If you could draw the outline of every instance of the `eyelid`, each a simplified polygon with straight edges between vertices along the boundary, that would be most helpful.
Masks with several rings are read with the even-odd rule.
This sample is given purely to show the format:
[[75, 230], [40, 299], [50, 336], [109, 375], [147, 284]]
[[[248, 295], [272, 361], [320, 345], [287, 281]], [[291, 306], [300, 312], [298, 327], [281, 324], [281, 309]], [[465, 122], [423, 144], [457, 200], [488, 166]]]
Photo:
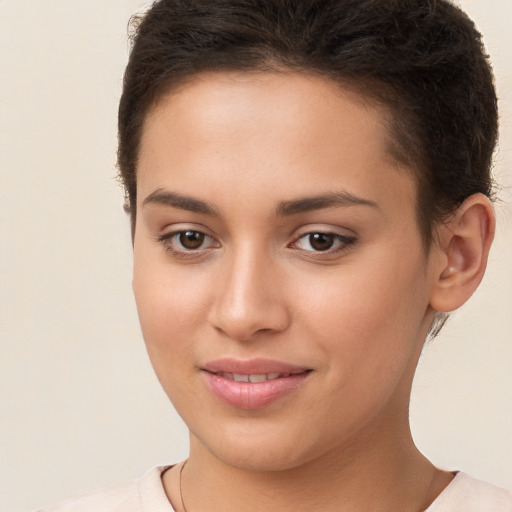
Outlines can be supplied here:
[[[161, 244], [166, 251], [181, 259], [196, 258], [206, 255], [208, 251], [215, 248], [219, 248], [221, 245], [211, 233], [209, 233], [209, 230], [202, 226], [192, 225], [180, 225], [172, 226], [172, 229], [156, 236], [156, 241]], [[173, 243], [173, 238], [187, 232], [196, 232], [202, 234], [212, 242], [207, 247], [203, 247], [196, 249], [191, 249], [176, 247]]]
[[[288, 248], [296, 250], [313, 258], [326, 258], [338, 255], [348, 250], [357, 242], [358, 238], [352, 230], [349, 230], [351, 234], [346, 233], [347, 229], [344, 228], [345, 233], [340, 233], [342, 228], [327, 226], [308, 225], [302, 227], [287, 246]], [[169, 230], [155, 236], [156, 241], [161, 244], [166, 251], [181, 259], [192, 258], [198, 258], [206, 256], [212, 249], [220, 248], [223, 245], [218, 241], [216, 236], [212, 234], [210, 230], [203, 226], [191, 224], [178, 224], [165, 227]], [[173, 238], [188, 231], [200, 233], [206, 238], [210, 240], [207, 246], [194, 249], [181, 248], [173, 242]], [[328, 235], [334, 237], [334, 247], [323, 250], [314, 248], [308, 249], [299, 246], [299, 241], [314, 234]]]
[[345, 227], [318, 223], [300, 226], [300, 228], [295, 230], [292, 236], [295, 241], [302, 237], [312, 234], [320, 233], [322, 234], [338, 236], [342, 238], [350, 239], [354, 239], [358, 238], [356, 232], [351, 229]]
[[[325, 258], [331, 256], [338, 255], [348, 250], [357, 242], [358, 238], [352, 231], [351, 234], [341, 233], [335, 228], [324, 226], [308, 226], [301, 229], [301, 230], [294, 238], [288, 247], [295, 249], [314, 258]], [[319, 234], [332, 236], [339, 242], [335, 247], [324, 250], [305, 249], [297, 246], [300, 240], [315, 234]]]
[[199, 232], [211, 238], [216, 239], [216, 237], [209, 228], [201, 224], [184, 222], [178, 222], [171, 224], [169, 224], [158, 230], [155, 237], [157, 240], [161, 239], [165, 239], [177, 234], [189, 231]]

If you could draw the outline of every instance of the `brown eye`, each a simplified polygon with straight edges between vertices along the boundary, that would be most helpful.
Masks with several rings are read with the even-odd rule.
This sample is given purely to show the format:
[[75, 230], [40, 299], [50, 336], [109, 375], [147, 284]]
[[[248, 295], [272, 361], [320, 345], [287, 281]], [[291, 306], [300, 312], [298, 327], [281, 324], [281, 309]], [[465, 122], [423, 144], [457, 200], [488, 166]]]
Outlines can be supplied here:
[[311, 232], [305, 234], [292, 244], [292, 247], [294, 247], [310, 253], [320, 253], [324, 252], [330, 254], [337, 253], [346, 249], [351, 245], [355, 243], [355, 237], [351, 237], [329, 232]]
[[156, 240], [161, 244], [166, 251], [172, 254], [175, 258], [186, 259], [203, 258], [210, 254], [210, 250], [220, 248], [221, 244], [212, 237], [201, 231], [190, 229], [186, 229], [164, 234]]
[[184, 231], [178, 234], [179, 243], [184, 249], [191, 250], [196, 250], [200, 248], [203, 244], [205, 240], [206, 236], [205, 234], [197, 231]]
[[337, 237], [333, 234], [327, 233], [313, 233], [308, 235], [309, 240], [309, 244], [313, 250], [318, 251], [325, 251], [331, 249]]

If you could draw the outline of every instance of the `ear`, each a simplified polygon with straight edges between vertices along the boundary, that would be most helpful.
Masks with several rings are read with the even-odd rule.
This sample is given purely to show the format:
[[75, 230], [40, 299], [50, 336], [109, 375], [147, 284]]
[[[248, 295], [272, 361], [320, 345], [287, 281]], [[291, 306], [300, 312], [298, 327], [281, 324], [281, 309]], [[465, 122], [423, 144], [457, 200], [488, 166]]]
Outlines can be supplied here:
[[489, 251], [494, 237], [495, 227], [495, 217], [493, 208], [489, 199], [482, 194], [478, 193], [467, 198], [450, 219], [437, 228], [437, 241], [432, 249], [431, 259], [433, 280], [431, 289], [430, 304], [433, 309], [439, 312], [450, 312], [462, 306], [471, 296], [479, 285], [485, 272]]

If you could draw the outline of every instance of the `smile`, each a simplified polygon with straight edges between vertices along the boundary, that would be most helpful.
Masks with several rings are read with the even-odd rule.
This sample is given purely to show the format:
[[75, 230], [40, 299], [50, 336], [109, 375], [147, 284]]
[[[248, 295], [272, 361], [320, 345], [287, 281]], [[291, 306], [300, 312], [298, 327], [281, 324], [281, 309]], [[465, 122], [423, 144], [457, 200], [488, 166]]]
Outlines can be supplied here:
[[252, 410], [265, 408], [289, 395], [293, 394], [304, 382], [312, 372], [312, 370], [276, 361], [262, 360], [243, 361], [227, 359], [211, 362], [200, 370], [211, 393], [224, 404], [237, 409]]
[[255, 383], [259, 383], [273, 380], [281, 378], [286, 378], [292, 375], [296, 375], [303, 372], [291, 373], [275, 373], [259, 374], [241, 374], [226, 372], [217, 372], [214, 374], [224, 378], [236, 382]]

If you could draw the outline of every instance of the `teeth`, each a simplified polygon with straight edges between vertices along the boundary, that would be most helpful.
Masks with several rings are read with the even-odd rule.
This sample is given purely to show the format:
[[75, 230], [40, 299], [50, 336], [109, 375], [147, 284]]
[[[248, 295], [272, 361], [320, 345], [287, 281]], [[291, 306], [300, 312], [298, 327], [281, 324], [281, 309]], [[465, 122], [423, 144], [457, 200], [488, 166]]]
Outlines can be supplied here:
[[259, 382], [263, 382], [267, 380], [267, 375], [263, 374], [259, 375], [249, 375], [249, 382], [254, 383]]
[[270, 373], [266, 374], [250, 374], [252, 375], [244, 374], [238, 374], [226, 372], [219, 372], [218, 375], [226, 379], [235, 381], [236, 382], [242, 382], [259, 383], [284, 377], [289, 377], [291, 374]]

